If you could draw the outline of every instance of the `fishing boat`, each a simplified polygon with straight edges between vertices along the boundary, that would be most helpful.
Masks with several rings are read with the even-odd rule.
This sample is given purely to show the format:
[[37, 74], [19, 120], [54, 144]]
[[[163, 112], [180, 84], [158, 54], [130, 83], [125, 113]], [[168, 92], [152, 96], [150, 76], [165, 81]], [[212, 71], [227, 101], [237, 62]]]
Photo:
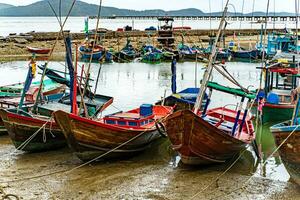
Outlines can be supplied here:
[[27, 51], [29, 51], [30, 53], [39, 54], [48, 54], [51, 50], [51, 48], [37, 48], [28, 46], [26, 47]]
[[160, 106], [154, 106], [145, 104], [140, 107], [126, 112], [120, 112], [103, 117], [99, 119], [91, 119], [82, 117], [62, 111], [55, 111], [54, 116], [55, 120], [62, 130], [67, 140], [68, 144], [75, 153], [76, 156], [82, 160], [91, 160], [96, 158], [105, 153], [110, 152], [108, 157], [112, 158], [128, 156], [134, 155], [146, 149], [151, 143], [151, 142], [160, 137], [156, 125], [156, 121], [165, 117], [172, 112], [172, 107]]
[[[176, 111], [178, 110], [191, 109], [193, 108], [197, 98], [197, 96], [199, 92], [199, 88], [187, 88], [177, 93], [174, 93], [160, 101], [159, 101], [155, 104], [160, 105], [163, 103], [163, 105], [170, 106], [174, 106], [174, 110]], [[205, 104], [205, 100], [203, 103], [203, 107]]]
[[200, 54], [200, 53], [201, 52], [196, 49], [188, 46], [188, 45], [181, 43], [178, 46], [179, 55], [180, 59], [182, 59], [184, 61], [188, 61], [203, 60], [203, 58]]
[[274, 138], [282, 161], [290, 175], [292, 180], [294, 180], [300, 187], [300, 150], [299, 146], [300, 138], [300, 118], [297, 117], [300, 107], [300, 87], [298, 87], [292, 91], [296, 98], [293, 113], [291, 120], [280, 123], [269, 128]]
[[[0, 101], [2, 98], [13, 97], [17, 97], [21, 96], [22, 91], [24, 87], [24, 83], [15, 83], [17, 84], [13, 84], [4, 86], [0, 86]], [[43, 82], [44, 91], [43, 94], [45, 96], [61, 92], [62, 91], [64, 91], [65, 87], [65, 86], [58, 83], [49, 79], [48, 79]], [[34, 82], [31, 84], [31, 88], [37, 88], [40, 84], [39, 80], [38, 82]]]
[[[227, 60], [231, 60], [231, 58], [232, 56], [230, 51], [225, 46], [225, 38], [224, 35], [221, 41], [219, 39], [219, 43], [223, 43], [223, 47], [218, 47], [216, 53], [216, 60], [220, 61]], [[199, 50], [198, 51], [203, 53], [205, 58], [209, 58], [210, 55], [212, 50], [212, 46], [215, 40], [215, 36], [212, 34], [209, 35], [209, 40], [208, 47], [206, 48], [200, 48], [196, 46], [193, 47]]]
[[122, 49], [114, 55], [114, 61], [121, 62], [128, 62], [134, 60], [138, 55], [137, 51], [136, 51], [132, 45], [130, 40], [128, 39], [127, 38], [127, 42], [124, 48]]
[[147, 45], [142, 48], [142, 62], [149, 63], [157, 63], [161, 62], [163, 56], [162, 55], [162, 51], [158, 49], [151, 45]]
[[[84, 94], [77, 95], [77, 72], [77, 68], [74, 68], [72, 60], [71, 41], [69, 37], [66, 37], [66, 50], [67, 54], [66, 59], [69, 71], [69, 80], [70, 94], [65, 98], [63, 97], [58, 99], [50, 98], [46, 98], [41, 101], [39, 95], [42, 89], [41, 84], [38, 89], [38, 94], [33, 98], [36, 100], [33, 106], [28, 106], [24, 105], [25, 95], [30, 85], [32, 78], [32, 67], [29, 67], [28, 74], [25, 83], [26, 86], [23, 90], [20, 102], [17, 109], [0, 110], [0, 115], [11, 139], [17, 149], [32, 152], [50, 150], [56, 149], [65, 146], [66, 142], [63, 134], [59, 127], [55, 122], [52, 116], [52, 113], [57, 110], [63, 110], [66, 112], [78, 112], [79, 115], [92, 116], [96, 116], [105, 109], [108, 105], [112, 103], [113, 97], [105, 97], [101, 95], [95, 95], [91, 92], [88, 93], [89, 97]], [[83, 109], [77, 109], [77, 106], [83, 104]], [[47, 67], [45, 65], [43, 74], [45, 75]], [[43, 75], [41, 81], [41, 83], [45, 77]]]
[[[38, 104], [37, 109], [33, 114], [32, 110], [33, 110], [32, 106], [23, 106], [21, 110], [19, 109], [6, 109], [8, 110], [0, 109], [0, 116], [2, 119], [5, 127], [13, 143], [18, 150], [22, 144], [36, 133], [36, 135], [32, 141], [22, 148], [23, 151], [36, 152], [51, 150], [59, 148], [64, 147], [66, 143], [64, 136], [59, 126], [57, 125], [52, 117], [52, 113], [57, 110], [63, 110], [66, 112], [71, 112], [71, 104], [68, 96], [58, 99], [48, 97], [42, 104]], [[107, 107], [112, 103], [113, 99], [114, 98], [106, 96], [100, 95], [96, 95], [92, 98], [85, 97], [84, 100], [88, 110], [90, 116], [96, 115], [103, 111]], [[77, 104], [80, 105], [81, 99], [80, 95], [77, 98]], [[40, 131], [37, 133], [38, 129]]]
[[[237, 83], [228, 72], [226, 74], [222, 72], [226, 78], [240, 87], [241, 89], [230, 88], [215, 83], [209, 84], [210, 79], [214, 68], [218, 68], [213, 66], [216, 54], [216, 42], [220, 36], [225, 24], [225, 18], [228, 7], [228, 0], [225, 7], [225, 8], [219, 27], [215, 42], [212, 47], [212, 53], [210, 56], [209, 62], [205, 72], [203, 78], [196, 102], [193, 110], [184, 110], [178, 111], [168, 116], [164, 121], [166, 132], [174, 150], [178, 152], [181, 157], [181, 161], [185, 164], [196, 165], [206, 165], [210, 164], [223, 163], [237, 155], [249, 144], [253, 142], [255, 138], [254, 128], [248, 111], [250, 103], [255, 96]], [[236, 109], [230, 109], [226, 106], [208, 109], [213, 90], [221, 91], [241, 97], [241, 101], [239, 105]], [[207, 87], [209, 91], [208, 99], [204, 108], [201, 110], [201, 105], [205, 95]], [[242, 110], [245, 99], [249, 99], [243, 112]]]
[[292, 180], [295, 182], [300, 186], [300, 150], [299, 146], [300, 142], [300, 129], [299, 125], [300, 121], [299, 117], [294, 125], [291, 120], [281, 123], [275, 125], [270, 128], [270, 130], [272, 133], [275, 140], [277, 146], [282, 145], [278, 150], [282, 161], [283, 161], [283, 163], [290, 175]]
[[[293, 114], [294, 106], [292, 100], [291, 91], [297, 87], [298, 71], [297, 67], [297, 63], [274, 63], [262, 69], [265, 73], [265, 80], [264, 89], [258, 93], [258, 99], [263, 99], [266, 101], [263, 103], [262, 114], [262, 123], [272, 122], [276, 122], [285, 121], [291, 119]], [[255, 104], [253, 108], [253, 113], [257, 113], [257, 104]]]
[[256, 49], [250, 50], [242, 50], [244, 49], [238, 50], [231, 50], [229, 49], [230, 54], [231, 52], [232, 58], [237, 59], [252, 60], [256, 60], [260, 58], [261, 56], [261, 51]]
[[[112, 54], [111, 52], [106, 50], [103, 46], [100, 45], [86, 44], [87, 43], [83, 44], [78, 48], [79, 52], [81, 55], [82, 60], [87, 60], [91, 59], [94, 61], [102, 61], [111, 62], [112, 60]], [[93, 48], [94, 45], [94, 50]]]
[[[205, 165], [225, 162], [232, 158], [255, 139], [255, 134], [253, 125], [247, 109], [243, 112], [239, 110], [230, 109], [225, 106], [206, 110], [208, 106], [204, 106], [204, 111], [196, 114], [191, 110], [180, 110], [168, 116], [164, 122], [167, 134], [172, 144], [173, 149], [177, 151], [181, 156], [181, 160], [184, 164], [195, 165]], [[231, 94], [242, 97], [242, 103], [244, 98], [255, 99], [255, 94], [248, 94], [239, 89], [226, 87], [214, 82], [208, 82], [208, 88]], [[211, 100], [207, 100], [208, 103]]]

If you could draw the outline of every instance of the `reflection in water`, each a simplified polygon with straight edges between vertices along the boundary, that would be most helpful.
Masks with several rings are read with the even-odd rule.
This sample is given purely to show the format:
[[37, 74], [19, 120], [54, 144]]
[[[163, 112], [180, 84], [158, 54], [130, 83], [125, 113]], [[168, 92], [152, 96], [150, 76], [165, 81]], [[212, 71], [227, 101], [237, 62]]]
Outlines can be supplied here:
[[[126, 110], [136, 107], [143, 103], [153, 103], [159, 100], [166, 90], [168, 96], [171, 92], [170, 86], [171, 70], [169, 63], [164, 63], [152, 65], [141, 63], [116, 63], [112, 64], [103, 64], [97, 90], [98, 93], [114, 97], [114, 104], [110, 107], [103, 114], [114, 112], [119, 109]], [[288, 180], [289, 177], [278, 156], [270, 158], [265, 166], [259, 166], [252, 150], [249, 148], [234, 167], [231, 171], [247, 175], [251, 174], [257, 170], [261, 176], [274, 179], [284, 180]], [[234, 73], [234, 77], [245, 87], [252, 85], [254, 88], [258, 86], [260, 72], [255, 68], [261, 65], [258, 63], [244, 63], [232, 62], [227, 64], [227, 71]], [[163, 140], [147, 152], [136, 159], [144, 159], [148, 157], [158, 162], [162, 161], [170, 164], [171, 166], [181, 168], [180, 159], [175, 152], [171, 150], [170, 145], [167, 140]], [[28, 62], [13, 62], [0, 64], [1, 69], [0, 78], [0, 85], [4, 85], [24, 81], [26, 77]], [[195, 63], [188, 63], [177, 63], [177, 86], [179, 91], [188, 87], [194, 87], [195, 83]], [[257, 138], [259, 138], [259, 144], [262, 144], [263, 158], [263, 162], [271, 153], [275, 147], [274, 141], [269, 129], [270, 124], [266, 124], [257, 134]], [[236, 103], [236, 98], [232, 96], [214, 92], [212, 98], [211, 107]], [[220, 75], [214, 72], [213, 81], [218, 81], [226, 85], [233, 86]], [[99, 69], [99, 64], [92, 64], [91, 69], [91, 78], [95, 80]], [[222, 165], [209, 167], [213, 170], [223, 170], [231, 164], [229, 162]], [[198, 78], [202, 77], [204, 69], [204, 65], [199, 63], [198, 72]], [[61, 70], [65, 70], [60, 64], [53, 62], [49, 67]], [[36, 80], [40, 80], [39, 76]]]

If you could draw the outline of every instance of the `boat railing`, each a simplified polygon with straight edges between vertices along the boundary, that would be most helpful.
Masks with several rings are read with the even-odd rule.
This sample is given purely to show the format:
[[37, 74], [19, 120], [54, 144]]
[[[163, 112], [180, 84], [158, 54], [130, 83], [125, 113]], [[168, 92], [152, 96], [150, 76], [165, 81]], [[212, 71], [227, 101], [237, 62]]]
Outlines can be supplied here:
[[225, 104], [227, 105], [223, 106], [223, 108], [227, 108], [231, 106], [236, 107], [234, 109], [236, 112], [238, 108], [238, 104]]

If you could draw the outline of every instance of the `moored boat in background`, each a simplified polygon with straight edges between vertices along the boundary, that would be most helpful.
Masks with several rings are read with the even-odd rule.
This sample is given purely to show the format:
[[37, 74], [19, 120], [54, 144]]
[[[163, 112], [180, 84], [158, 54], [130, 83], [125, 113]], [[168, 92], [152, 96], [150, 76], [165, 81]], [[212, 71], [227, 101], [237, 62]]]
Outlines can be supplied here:
[[52, 48], [39, 48], [31, 47], [27, 46], [26, 49], [27, 47], [27, 51], [31, 52], [29, 53], [40, 54], [46, 54], [50, 53], [51, 49]]

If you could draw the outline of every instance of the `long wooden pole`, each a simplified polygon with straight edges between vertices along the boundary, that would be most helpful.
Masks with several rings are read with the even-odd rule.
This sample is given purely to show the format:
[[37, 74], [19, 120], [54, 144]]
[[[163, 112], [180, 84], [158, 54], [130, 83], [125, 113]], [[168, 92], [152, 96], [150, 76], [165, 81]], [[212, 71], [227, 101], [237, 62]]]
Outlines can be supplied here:
[[204, 100], [205, 93], [209, 79], [210, 79], [213, 68], [214, 60], [215, 60], [216, 50], [217, 49], [216, 46], [220, 36], [223, 29], [222, 27], [224, 26], [226, 15], [227, 13], [229, 0], [227, 0], [226, 4], [220, 24], [218, 30], [218, 32], [213, 45], [212, 47], [212, 51], [209, 58], [209, 62], [205, 72], [203, 76], [202, 84], [201, 85], [194, 108], [194, 113], [197, 114], [198, 114], [198, 110], [199, 111], [202, 104], [203, 98]]
[[37, 107], [38, 99], [40, 97], [43, 84], [43, 81], [45, 77], [47, 69], [50, 59], [52, 56], [55, 48], [58, 42], [60, 35], [61, 34], [63, 33], [63, 29], [71, 13], [76, 2], [76, 0], [73, 0], [72, 4], [64, 21], [61, 25], [60, 23], [61, 27], [59, 33], [58, 33], [55, 41], [50, 52], [50, 54], [48, 60], [45, 64], [45, 67], [41, 77], [40, 85], [39, 86], [38, 95], [37, 95], [35, 103], [33, 107], [33, 111], [35, 111]]

